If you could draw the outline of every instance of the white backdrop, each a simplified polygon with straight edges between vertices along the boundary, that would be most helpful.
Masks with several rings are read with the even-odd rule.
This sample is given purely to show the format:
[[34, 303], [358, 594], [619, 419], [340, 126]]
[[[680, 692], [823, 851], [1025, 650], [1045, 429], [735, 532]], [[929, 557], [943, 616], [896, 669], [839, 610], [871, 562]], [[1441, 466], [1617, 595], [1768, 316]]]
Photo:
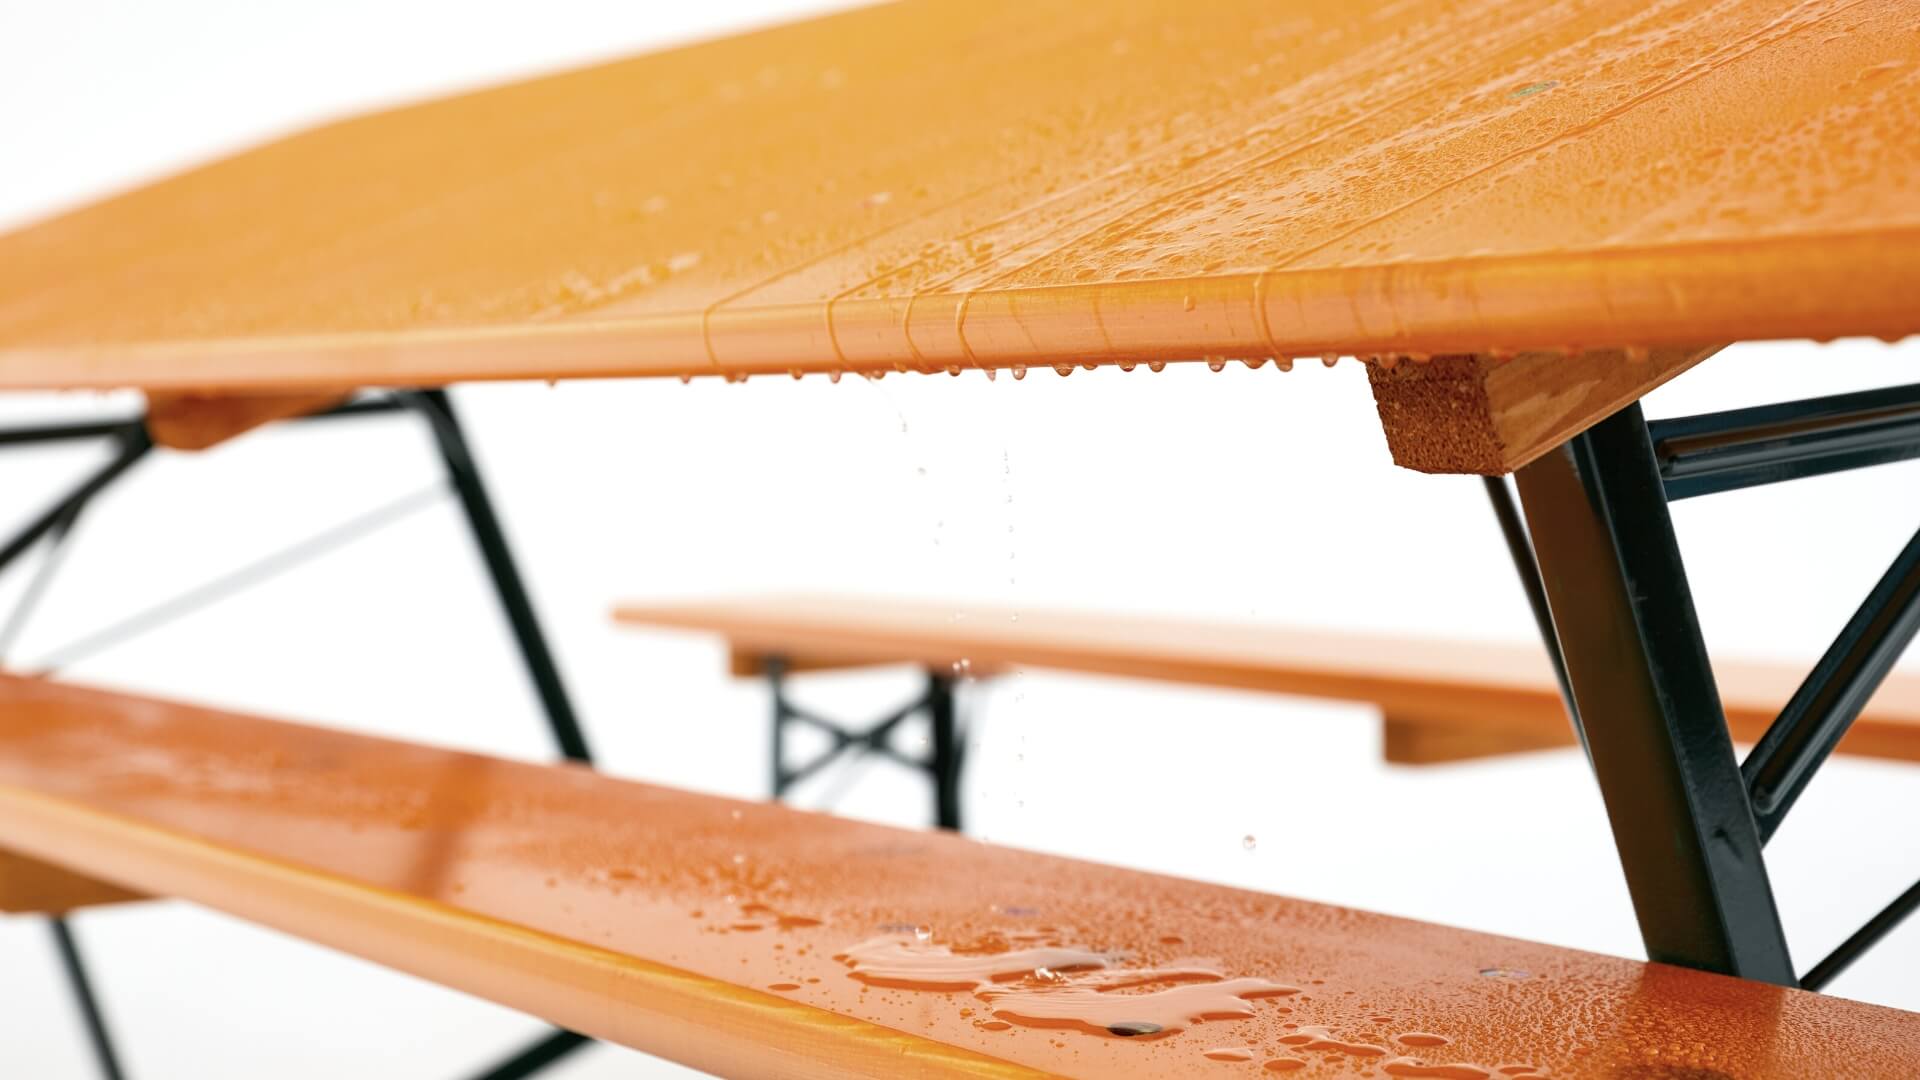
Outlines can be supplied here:
[[[1532, 626], [1476, 480], [1408, 474], [1389, 465], [1361, 369], [1337, 369], [1041, 373], [1024, 380], [901, 376], [885, 379], [474, 386], [457, 393], [596, 748], [611, 772], [703, 790], [756, 796], [765, 776], [763, 692], [726, 679], [719, 647], [698, 637], [614, 631], [605, 614], [615, 597], [774, 589], [858, 590], [1528, 641]], [[992, 840], [1625, 955], [1640, 949], [1597, 796], [1575, 752], [1414, 771], [1380, 765], [1374, 718], [1355, 708], [1115, 680], [1032, 675], [977, 688], [967, 807], [973, 831]], [[829, 5], [736, 0], [698, 5], [565, 2], [278, 5], [186, 0], [164, 5], [71, 0], [0, 6], [0, 227], [19, 223], [301, 124], [364, 107], [748, 26]], [[335, 555], [69, 669], [74, 677], [504, 754], [544, 757], [545, 733], [460, 521], [444, 499]], [[507, 1011], [179, 903], [94, 911], [77, 919], [133, 1077], [458, 1076], [539, 1030]], [[265, 430], [201, 455], [162, 455], [96, 506], [14, 658], [28, 664], [120, 616], [438, 480], [423, 433], [401, 419]], [[1811, 660], [1920, 520], [1913, 464], [1682, 503], [1674, 510], [1710, 645], [1718, 652]], [[1796, 956], [1810, 963], [1920, 873], [1908, 829], [1920, 790], [1909, 767], [1841, 759], [1820, 777], [1768, 853]], [[1652, 396], [1649, 414], [1668, 415], [1911, 380], [1913, 345], [1741, 346]], [[83, 1042], [38, 920], [0, 918], [0, 1078], [89, 1077]], [[0, 527], [17, 524], [100, 453], [79, 448], [0, 452]], [[1920, 931], [1905, 930], [1833, 986], [1839, 994], [1920, 1009]], [[918, 779], [876, 765], [838, 804], [847, 813], [911, 826], [929, 802]], [[908, 672], [806, 682], [802, 693], [838, 711], [876, 709], [912, 686]], [[135, 403], [112, 395], [0, 397], [0, 421], [126, 412]], [[685, 1070], [599, 1047], [552, 1074], [568, 1078], [674, 1075]], [[18, 573], [0, 584], [0, 612], [19, 594]]]

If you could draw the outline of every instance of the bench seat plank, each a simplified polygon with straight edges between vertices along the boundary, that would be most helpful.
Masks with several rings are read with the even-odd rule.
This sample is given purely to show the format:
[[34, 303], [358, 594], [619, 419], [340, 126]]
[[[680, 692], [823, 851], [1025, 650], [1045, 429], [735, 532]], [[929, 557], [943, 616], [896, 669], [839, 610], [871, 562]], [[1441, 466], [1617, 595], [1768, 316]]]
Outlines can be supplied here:
[[[1555, 1077], [1734, 1075], [1746, 1078], [1899, 1076], [1920, 1054], [1920, 1016], [1835, 998], [980, 844], [958, 836], [902, 831], [613, 779], [577, 767], [524, 764], [41, 681], [0, 676], [0, 838], [11, 849], [131, 888], [185, 898], [524, 1010], [569, 1027], [731, 1076], [1221, 1076], [1206, 1051], [1250, 1047], [1254, 1062], [1298, 1056], [1326, 1075], [1378, 1068], [1389, 1076], [1476, 1076], [1470, 1066], [1528, 1065]], [[1248, 982], [1183, 981], [1163, 988], [1191, 998], [1232, 991], [1250, 1017], [1214, 1019], [1153, 1039], [1038, 1024], [1064, 999], [1008, 984], [937, 992], [889, 985], [927, 971], [1027, 963], [1007, 947], [1094, 949], [1109, 968], [1054, 976], [1100, 1009], [1121, 998], [1143, 1010], [1163, 1000], [1073, 986], [1203, 956], [1214, 975]], [[1071, 969], [1074, 954], [1041, 959]]]
[[[1028, 610], [875, 597], [776, 595], [703, 600], [630, 602], [616, 607], [615, 619], [633, 626], [666, 626], [718, 633], [731, 642], [737, 673], [755, 671], [766, 656], [787, 656], [796, 668], [913, 663], [944, 671], [961, 662], [976, 675], [1014, 667], [1044, 668], [1370, 703], [1379, 707], [1392, 725], [1480, 735], [1511, 735], [1516, 749], [1571, 743], [1569, 727], [1551, 669], [1539, 647], [1437, 640], [1166, 617]], [[1920, 678], [1896, 673], [1889, 677], [1840, 745], [1841, 752], [1920, 762]], [[1803, 678], [1806, 669], [1783, 664], [1717, 659], [1714, 669], [1735, 739], [1757, 741]]]
[[1920, 331], [1920, 208], [1911, 179], [1920, 173], [1920, 13], [1903, 0], [1754, 0], [1739, 4], [1400, 2], [1217, 0], [1200, 17], [1186, 0], [914, 0], [885, 4], [328, 123], [0, 236], [0, 387], [301, 390], [478, 379], [965, 368], [1199, 358], [1643, 347]]

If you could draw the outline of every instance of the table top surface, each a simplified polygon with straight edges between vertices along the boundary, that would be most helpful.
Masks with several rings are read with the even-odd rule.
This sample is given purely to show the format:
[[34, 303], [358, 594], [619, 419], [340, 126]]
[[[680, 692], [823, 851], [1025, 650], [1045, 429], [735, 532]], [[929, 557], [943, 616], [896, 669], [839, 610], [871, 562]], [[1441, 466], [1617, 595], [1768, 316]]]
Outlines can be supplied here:
[[[1295, 1058], [1304, 1077], [1379, 1075], [1489, 1080], [1517, 1077], [1885, 1077], [1905, 1074], [1920, 1051], [1920, 1016], [1833, 997], [1016, 850], [954, 835], [905, 831], [621, 780], [576, 768], [527, 764], [0, 675], [0, 835], [29, 855], [213, 906], [609, 1038], [725, 1075], [1212, 1076]], [[1296, 835], [1268, 841], [1309, 860], [1326, 843], [1368, 843], [1393, 858], [1391, 837], [1344, 837], [1306, 816]], [[1113, 790], [1088, 787], [1089, 827]], [[1513, 887], [1527, 875], [1523, 859], [1487, 888]], [[1110, 1028], [1158, 1022], [1126, 1038]]]
[[1225, 2], [908, 0], [328, 124], [0, 237], [0, 387], [325, 388], [502, 378], [1019, 368], [1042, 364], [1691, 345], [1759, 338], [1907, 335], [1920, 324], [1920, 9], [1901, 0], [1680, 2]]

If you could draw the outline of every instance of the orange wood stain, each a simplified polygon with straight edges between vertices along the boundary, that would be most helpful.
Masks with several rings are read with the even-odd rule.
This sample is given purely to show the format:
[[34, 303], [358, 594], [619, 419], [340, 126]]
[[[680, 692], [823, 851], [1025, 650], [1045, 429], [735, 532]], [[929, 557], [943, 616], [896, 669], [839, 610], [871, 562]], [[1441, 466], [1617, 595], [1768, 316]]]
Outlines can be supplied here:
[[1059, 362], [1680, 345], [1762, 338], [1910, 334], [1920, 322], [1920, 10], [1902, 0], [1756, 0], [1746, 3], [1303, 2], [1144, 0], [908, 0], [328, 124], [0, 237], [0, 387], [329, 388], [490, 378], [959, 369]]
[[[1905, 1074], [1920, 1055], [1920, 1016], [1846, 1000], [991, 846], [958, 836], [903, 831], [607, 778], [578, 768], [523, 764], [32, 680], [0, 677], [0, 834], [16, 850], [151, 892], [183, 896], [611, 1039], [728, 1075], [1213, 1076], [1224, 1066], [1204, 1055], [1223, 1046], [1255, 1048], [1257, 1060], [1311, 1059], [1318, 1074], [1467, 1075], [1509, 1064], [1556, 1076], [1886, 1077]], [[1032, 996], [1048, 983], [1037, 974], [994, 985], [1018, 1005], [996, 1014], [993, 995], [869, 984], [835, 956], [887, 936], [903, 943], [884, 956], [1002, 954], [1022, 942], [1093, 951], [1109, 963], [1070, 988], [1152, 993], [1126, 978], [1141, 969], [1204, 963], [1252, 1014], [1145, 1039], [1032, 1024], [1062, 1010]], [[1345, 840], [1302, 822], [1299, 853]], [[1173, 985], [1182, 1000], [1211, 992], [1190, 977]], [[1077, 971], [1095, 962], [1068, 952]]]
[[[964, 660], [967, 671], [982, 675], [1024, 666], [1346, 700], [1377, 705], [1397, 724], [1530, 738], [1563, 738], [1569, 727], [1552, 673], [1539, 647], [1401, 637], [1170, 617], [1003, 608], [887, 598], [794, 595], [690, 601], [631, 602], [616, 607], [615, 618], [630, 625], [675, 627], [719, 633], [730, 641], [742, 673], [756, 669], [761, 656], [790, 656], [798, 668], [910, 662], [946, 671]], [[1759, 738], [1812, 666], [1720, 659], [1713, 665], [1734, 737], [1749, 743]], [[1840, 745], [1844, 752], [1920, 762], [1920, 677], [1897, 673], [1889, 677]]]

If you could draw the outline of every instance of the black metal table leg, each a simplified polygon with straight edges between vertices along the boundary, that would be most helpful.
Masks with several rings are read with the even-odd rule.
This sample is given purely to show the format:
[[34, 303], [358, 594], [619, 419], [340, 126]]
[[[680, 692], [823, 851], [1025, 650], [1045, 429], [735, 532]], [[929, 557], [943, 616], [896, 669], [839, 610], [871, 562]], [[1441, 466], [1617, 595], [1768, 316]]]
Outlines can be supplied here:
[[425, 390], [409, 395], [419, 412], [428, 421], [527, 668], [539, 696], [560, 751], [568, 760], [591, 762], [591, 754], [498, 519], [449, 398], [444, 390]]
[[1788, 985], [1797, 984], [1761, 853], [1761, 843], [1715, 686], [1668, 512], [1658, 463], [1640, 409], [1634, 404], [1519, 471], [1519, 486], [1577, 708], [1650, 959]]
[[49, 919], [49, 926], [91, 1043], [99, 1071], [104, 1080], [121, 1080], [124, 1076], [76, 940], [65, 918], [55, 915]]

